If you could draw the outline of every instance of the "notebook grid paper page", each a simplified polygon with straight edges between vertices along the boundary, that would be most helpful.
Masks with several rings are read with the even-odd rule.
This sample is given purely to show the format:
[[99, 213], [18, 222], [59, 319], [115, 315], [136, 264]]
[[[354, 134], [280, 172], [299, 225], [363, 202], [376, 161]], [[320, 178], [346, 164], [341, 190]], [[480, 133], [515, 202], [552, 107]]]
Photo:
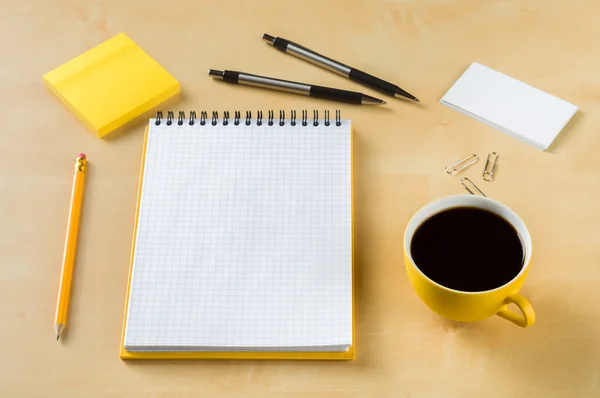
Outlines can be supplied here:
[[270, 127], [266, 122], [224, 126], [220, 119], [214, 127], [209, 119], [206, 124], [158, 125], [151, 118], [147, 138], [124, 341], [125, 350], [133, 351], [345, 351], [352, 343], [352, 275], [351, 128], [349, 120], [327, 126], [321, 120], [318, 126], [274, 122]]

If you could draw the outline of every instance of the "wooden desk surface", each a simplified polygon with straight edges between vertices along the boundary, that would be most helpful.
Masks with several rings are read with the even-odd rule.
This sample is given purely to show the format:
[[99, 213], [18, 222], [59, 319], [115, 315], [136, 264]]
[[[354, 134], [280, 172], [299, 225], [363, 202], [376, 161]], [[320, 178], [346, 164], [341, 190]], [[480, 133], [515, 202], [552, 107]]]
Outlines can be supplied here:
[[[0, 394], [4, 397], [312, 397], [495, 398], [504, 397], [600, 397], [600, 53], [598, 49], [600, 2], [590, 0], [552, 1], [405, 0], [387, 1], [156, 1], [31, 0], [6, 4], [0, 15], [2, 144], [0, 148], [0, 309], [5, 323], [0, 328]], [[343, 117], [352, 119], [356, 131], [357, 359], [352, 362], [123, 362], [118, 358], [143, 131], [139, 126], [113, 140], [99, 140], [74, 118], [43, 85], [42, 74], [119, 32], [125, 32], [181, 81], [185, 98], [172, 109], [197, 110], [341, 109]], [[522, 293], [532, 301], [539, 320], [532, 329], [522, 330], [498, 318], [466, 326], [450, 324], [429, 312], [415, 296], [403, 269], [401, 241], [405, 224], [416, 209], [434, 198], [464, 192], [458, 180], [442, 172], [445, 164], [473, 152], [486, 157], [491, 150], [500, 153], [500, 169], [496, 182], [479, 184], [488, 195], [513, 207], [529, 224], [536, 248], [535, 262]], [[550, 152], [541, 152], [439, 104], [438, 100], [468, 65], [475, 60], [579, 105], [581, 110]], [[421, 106], [395, 99], [385, 108], [347, 106], [291, 95], [220, 84], [207, 77], [208, 68], [233, 69], [375, 93], [347, 80], [273, 50], [260, 39], [264, 32], [289, 38], [397, 83], [423, 100]], [[90, 161], [68, 331], [63, 342], [55, 342], [53, 321], [70, 191], [72, 161], [78, 152], [86, 152]], [[482, 160], [465, 174], [478, 182]]]

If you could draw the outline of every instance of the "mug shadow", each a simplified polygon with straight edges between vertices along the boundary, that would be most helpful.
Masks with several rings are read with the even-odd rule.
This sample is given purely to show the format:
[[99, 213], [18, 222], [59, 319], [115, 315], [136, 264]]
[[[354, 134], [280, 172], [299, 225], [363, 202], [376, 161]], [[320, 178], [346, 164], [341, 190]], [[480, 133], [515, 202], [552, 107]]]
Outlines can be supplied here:
[[552, 293], [562, 289], [546, 289], [538, 296], [534, 290], [528, 288], [524, 293], [530, 300], [536, 312], [536, 323], [529, 328], [523, 329], [499, 317], [494, 317], [478, 323], [461, 323], [440, 318], [436, 320], [438, 327], [449, 333], [455, 334], [458, 348], [474, 359], [486, 364], [486, 371], [492, 373], [494, 378], [506, 380], [506, 384], [548, 393], [567, 388], [571, 391], [588, 391], [592, 389], [600, 396], [600, 339], [597, 328], [587, 327], [592, 321], [595, 326], [600, 320], [599, 314], [592, 308], [581, 307], [581, 300], [573, 300], [572, 305]]

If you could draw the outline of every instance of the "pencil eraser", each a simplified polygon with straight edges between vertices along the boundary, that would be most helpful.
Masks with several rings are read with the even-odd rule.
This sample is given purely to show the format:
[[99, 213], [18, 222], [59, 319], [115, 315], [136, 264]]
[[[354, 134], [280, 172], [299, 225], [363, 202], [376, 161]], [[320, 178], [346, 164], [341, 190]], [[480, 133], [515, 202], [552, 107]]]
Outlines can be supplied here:
[[79, 158], [86, 159], [86, 155], [84, 153], [80, 153], [78, 156]]

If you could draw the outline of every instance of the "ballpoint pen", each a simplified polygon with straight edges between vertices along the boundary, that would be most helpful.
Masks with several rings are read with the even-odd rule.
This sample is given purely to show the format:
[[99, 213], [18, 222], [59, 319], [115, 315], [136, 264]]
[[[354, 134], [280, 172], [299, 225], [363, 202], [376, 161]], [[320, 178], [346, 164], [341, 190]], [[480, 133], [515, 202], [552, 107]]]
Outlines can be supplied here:
[[291, 41], [278, 37], [274, 37], [264, 33], [263, 40], [272, 45], [277, 49], [283, 52], [294, 56], [350, 79], [378, 91], [398, 98], [403, 97], [418, 102], [420, 102], [416, 97], [397, 86], [386, 81], [327, 57]]
[[80, 215], [83, 193], [84, 182], [87, 165], [86, 154], [79, 154], [75, 162], [73, 182], [68, 222], [67, 225], [66, 240], [64, 249], [60, 283], [55, 318], [55, 326], [56, 338], [58, 341], [66, 325], [67, 317], [75, 256], [77, 237], [79, 226]]
[[226, 70], [222, 71], [210, 69], [209, 74], [211, 77], [219, 79], [229, 83], [240, 84], [286, 92], [304, 95], [319, 98], [356, 104], [369, 104], [376, 105], [385, 104], [385, 101], [357, 92], [296, 82], [261, 76], [235, 71]]

